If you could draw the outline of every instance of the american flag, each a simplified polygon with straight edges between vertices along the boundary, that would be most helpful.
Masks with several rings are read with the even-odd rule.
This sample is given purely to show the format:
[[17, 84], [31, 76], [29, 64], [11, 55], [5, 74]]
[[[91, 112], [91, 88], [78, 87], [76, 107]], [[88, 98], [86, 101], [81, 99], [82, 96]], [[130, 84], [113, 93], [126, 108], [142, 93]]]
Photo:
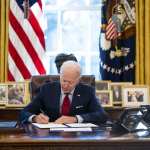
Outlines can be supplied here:
[[16, 0], [10, 0], [9, 22], [9, 38], [8, 45], [9, 43], [8, 58], [8, 80], [11, 81], [22, 81], [26, 79], [28, 79], [33, 75], [44, 74], [46, 73], [45, 68], [43, 64], [43, 61], [45, 53], [45, 44], [43, 28], [43, 19], [42, 4], [41, 0], [26, 0], [27, 1], [29, 2], [29, 17], [27, 18], [24, 17], [24, 5], [25, 0]]
[[117, 38], [118, 34], [117, 27], [112, 18], [110, 18], [108, 22], [108, 25], [106, 27], [106, 39], [109, 40], [113, 40]]

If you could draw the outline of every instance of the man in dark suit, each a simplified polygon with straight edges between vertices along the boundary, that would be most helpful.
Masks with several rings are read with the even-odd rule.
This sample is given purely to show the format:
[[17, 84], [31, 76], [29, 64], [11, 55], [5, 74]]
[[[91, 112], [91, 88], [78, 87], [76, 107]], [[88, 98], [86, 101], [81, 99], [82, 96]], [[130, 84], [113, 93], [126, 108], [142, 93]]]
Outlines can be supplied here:
[[[63, 123], [88, 122], [100, 124], [101, 123], [105, 123], [107, 119], [107, 117], [104, 111], [95, 95], [95, 89], [89, 86], [79, 83], [81, 74], [81, 69], [79, 63], [74, 61], [65, 61], [61, 67], [60, 74], [60, 84], [59, 82], [55, 82], [47, 83], [43, 86], [42, 86], [38, 95], [32, 101], [32, 102], [21, 111], [21, 116], [20, 118], [22, 123], [27, 122], [48, 123], [48, 122]], [[70, 102], [64, 103], [65, 99], [66, 95], [68, 98], [66, 99]], [[64, 110], [64, 106], [65, 108], [70, 110]]]

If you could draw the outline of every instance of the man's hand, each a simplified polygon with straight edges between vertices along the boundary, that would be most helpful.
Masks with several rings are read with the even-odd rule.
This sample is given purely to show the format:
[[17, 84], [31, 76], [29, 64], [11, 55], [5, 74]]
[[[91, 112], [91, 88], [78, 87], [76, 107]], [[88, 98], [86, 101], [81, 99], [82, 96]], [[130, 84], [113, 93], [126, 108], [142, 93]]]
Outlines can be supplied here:
[[45, 124], [49, 123], [49, 117], [47, 116], [42, 113], [41, 113], [38, 115], [34, 116], [32, 120], [33, 120], [33, 122], [37, 123], [41, 123]]
[[77, 122], [77, 118], [76, 117], [66, 116], [62, 116], [56, 120], [55, 121], [54, 123], [62, 124], [67, 123], [76, 123]]

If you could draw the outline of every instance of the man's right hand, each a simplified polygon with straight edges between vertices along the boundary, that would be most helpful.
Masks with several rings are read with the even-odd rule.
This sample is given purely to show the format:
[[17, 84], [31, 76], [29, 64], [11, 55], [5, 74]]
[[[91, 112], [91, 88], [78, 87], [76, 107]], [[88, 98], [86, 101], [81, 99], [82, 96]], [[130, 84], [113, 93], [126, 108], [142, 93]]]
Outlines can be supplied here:
[[41, 113], [40, 114], [33, 117], [32, 120], [34, 123], [38, 123], [45, 124], [49, 123], [49, 117]]

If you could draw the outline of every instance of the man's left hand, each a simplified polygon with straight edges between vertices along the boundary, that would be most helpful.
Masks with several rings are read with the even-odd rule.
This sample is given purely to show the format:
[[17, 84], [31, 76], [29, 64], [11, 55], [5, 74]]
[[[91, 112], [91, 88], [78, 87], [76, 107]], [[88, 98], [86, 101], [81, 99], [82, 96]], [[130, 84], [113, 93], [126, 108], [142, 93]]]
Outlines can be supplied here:
[[68, 116], [62, 116], [56, 120], [55, 121], [54, 123], [62, 124], [66, 123], [64, 124], [71, 123], [77, 123], [77, 118], [76, 117]]

